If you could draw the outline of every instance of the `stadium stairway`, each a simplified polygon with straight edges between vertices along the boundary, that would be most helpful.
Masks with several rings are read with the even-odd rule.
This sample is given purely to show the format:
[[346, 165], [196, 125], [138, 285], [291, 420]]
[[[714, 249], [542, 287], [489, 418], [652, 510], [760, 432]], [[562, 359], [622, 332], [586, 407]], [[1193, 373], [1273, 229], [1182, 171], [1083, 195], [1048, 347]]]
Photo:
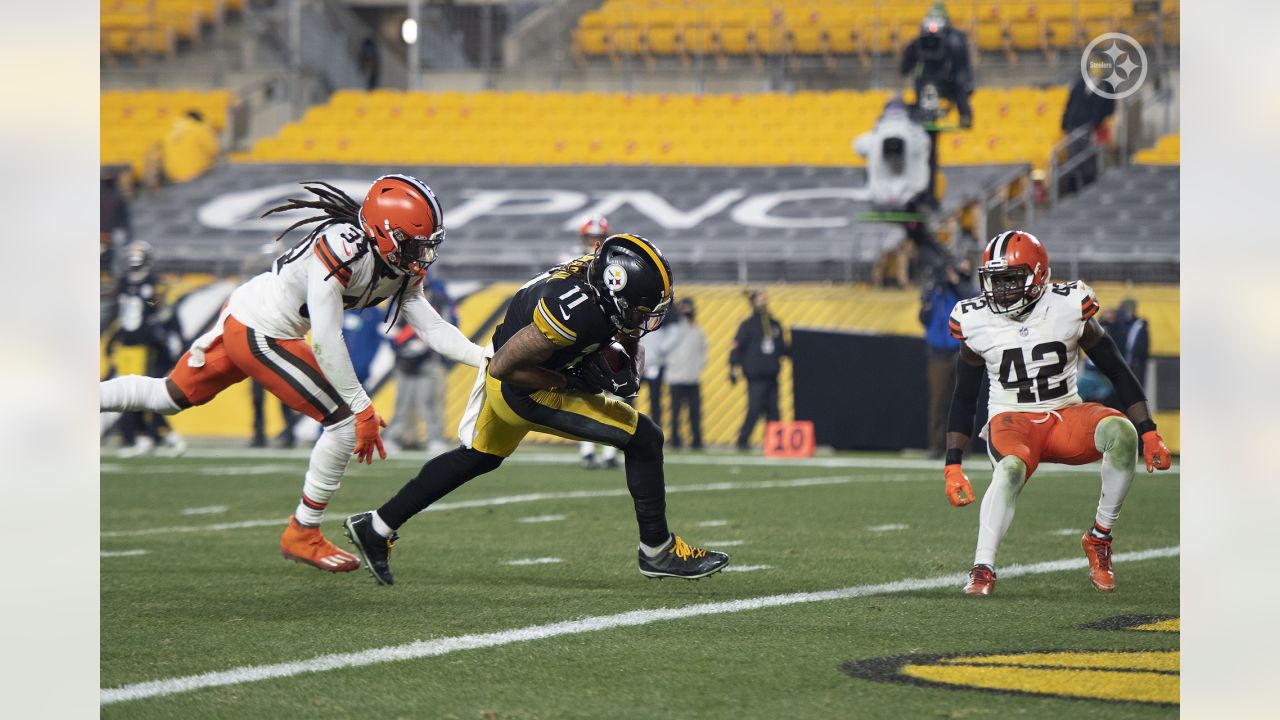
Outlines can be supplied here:
[[[766, 286], [771, 296], [771, 311], [788, 328], [805, 327], [920, 337], [923, 332], [916, 318], [920, 299], [914, 290], [876, 290], [861, 286], [782, 284]], [[677, 286], [677, 295], [695, 300], [699, 324], [708, 336], [708, 360], [702, 376], [704, 440], [709, 445], [732, 446], [745, 411], [745, 388], [728, 383], [728, 356], [737, 326], [750, 313], [745, 289], [736, 285], [691, 284]], [[1098, 283], [1093, 285], [1104, 309], [1130, 297], [1137, 299], [1141, 315], [1150, 322], [1153, 357], [1177, 357], [1180, 353], [1179, 288], [1169, 285], [1133, 285]], [[229, 389], [210, 403], [170, 418], [174, 428], [186, 436], [249, 439], [252, 413], [248, 383], [243, 383]], [[460, 330], [478, 342], [488, 341], [518, 283], [468, 284], [450, 285], [461, 296], [457, 306]], [[471, 367], [457, 366], [449, 370], [446, 397], [446, 432], [453, 438], [476, 373]], [[372, 397], [376, 405], [388, 412], [394, 407], [395, 382], [390, 375], [390, 358], [375, 360]], [[172, 303], [217, 281], [207, 274], [169, 278], [169, 299]], [[780, 410], [784, 419], [794, 418], [790, 365], [785, 362], [780, 378]], [[1167, 443], [1176, 451], [1179, 446], [1178, 412], [1156, 413]], [[280, 432], [279, 415], [272, 400], [267, 409], [267, 432], [272, 435]], [[637, 407], [645, 413], [650, 407], [646, 388], [638, 398]], [[122, 372], [132, 371], [129, 361], [116, 357], [113, 364]], [[205, 298], [209, 313], [216, 313], [221, 300]], [[564, 443], [557, 438], [535, 434], [535, 441]], [[113, 362], [103, 354], [102, 369], [104, 375]], [[664, 398], [665, 423], [670, 421], [670, 403]], [[753, 442], [761, 442], [763, 424], [753, 433]], [[103, 347], [112, 330], [103, 333]]]
[[1177, 263], [1179, 255], [1179, 189], [1180, 167], [1176, 164], [1136, 164], [1108, 170], [1094, 183], [1075, 196], [1066, 198], [1048, 211], [1037, 216], [1034, 231], [1052, 247], [1067, 245], [1096, 263], [1104, 260], [1118, 267], [1124, 266], [1139, 267], [1138, 262], [1159, 261]]

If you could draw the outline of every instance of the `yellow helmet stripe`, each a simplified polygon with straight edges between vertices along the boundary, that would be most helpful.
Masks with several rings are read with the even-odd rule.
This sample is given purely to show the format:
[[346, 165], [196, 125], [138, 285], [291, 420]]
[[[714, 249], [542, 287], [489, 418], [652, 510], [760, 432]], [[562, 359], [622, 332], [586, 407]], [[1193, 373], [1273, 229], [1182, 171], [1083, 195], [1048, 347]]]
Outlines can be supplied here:
[[633, 235], [629, 234], [621, 234], [617, 236], [631, 241], [636, 246], [642, 249], [652, 259], [658, 270], [663, 281], [664, 295], [670, 294], [672, 289], [672, 284], [665, 265], [661, 257], [657, 254], [653, 248]]

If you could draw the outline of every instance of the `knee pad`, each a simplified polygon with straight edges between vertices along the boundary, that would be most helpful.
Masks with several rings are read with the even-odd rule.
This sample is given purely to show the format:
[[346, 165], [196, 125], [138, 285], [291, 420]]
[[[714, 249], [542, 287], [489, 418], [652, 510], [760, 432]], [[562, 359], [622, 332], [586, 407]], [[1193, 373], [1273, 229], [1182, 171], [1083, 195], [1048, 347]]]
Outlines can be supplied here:
[[1002, 482], [1006, 479], [1016, 488], [1021, 486], [1027, 478], [1027, 465], [1022, 459], [1014, 455], [1005, 455], [996, 465], [996, 469], [1004, 472], [993, 473], [993, 483]]
[[456, 455], [457, 468], [471, 475], [476, 476], [490, 472], [500, 466], [505, 458], [498, 456], [478, 451], [471, 448], [460, 447], [455, 451]]
[[348, 456], [354, 452], [356, 445], [355, 416], [349, 416], [343, 420], [323, 428], [323, 434], [330, 438], [330, 442], [335, 443], [338, 448], [345, 451]]
[[1102, 419], [1096, 426], [1094, 435], [1095, 447], [1102, 453], [1116, 452], [1127, 457], [1137, 457], [1138, 437], [1136, 429], [1127, 418], [1116, 416], [1109, 416]]
[[665, 438], [661, 428], [646, 415], [640, 414], [638, 418], [637, 428], [630, 442], [622, 449], [625, 454], [640, 459], [656, 459], [661, 458]]

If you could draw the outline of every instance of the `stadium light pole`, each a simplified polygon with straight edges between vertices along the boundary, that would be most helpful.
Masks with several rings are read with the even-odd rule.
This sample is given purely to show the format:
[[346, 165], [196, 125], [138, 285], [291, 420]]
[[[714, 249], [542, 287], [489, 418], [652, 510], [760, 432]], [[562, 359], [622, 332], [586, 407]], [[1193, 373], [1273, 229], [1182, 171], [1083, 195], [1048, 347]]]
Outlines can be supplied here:
[[407, 90], [417, 90], [420, 64], [420, 54], [417, 44], [420, 34], [421, 0], [407, 0], [407, 10], [408, 16], [401, 26], [402, 38], [406, 44]]

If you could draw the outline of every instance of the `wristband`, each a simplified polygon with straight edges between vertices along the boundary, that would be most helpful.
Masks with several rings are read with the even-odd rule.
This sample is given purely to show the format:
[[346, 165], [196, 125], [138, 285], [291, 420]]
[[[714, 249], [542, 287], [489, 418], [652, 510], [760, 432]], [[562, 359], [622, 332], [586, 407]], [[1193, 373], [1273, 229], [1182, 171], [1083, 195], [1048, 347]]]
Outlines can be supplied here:
[[1148, 432], [1156, 431], [1157, 427], [1155, 423], [1149, 418], [1138, 423], [1136, 429], [1140, 437]]
[[963, 450], [959, 449], [949, 449], [946, 451], [945, 462], [946, 465], [957, 465], [962, 463]]

